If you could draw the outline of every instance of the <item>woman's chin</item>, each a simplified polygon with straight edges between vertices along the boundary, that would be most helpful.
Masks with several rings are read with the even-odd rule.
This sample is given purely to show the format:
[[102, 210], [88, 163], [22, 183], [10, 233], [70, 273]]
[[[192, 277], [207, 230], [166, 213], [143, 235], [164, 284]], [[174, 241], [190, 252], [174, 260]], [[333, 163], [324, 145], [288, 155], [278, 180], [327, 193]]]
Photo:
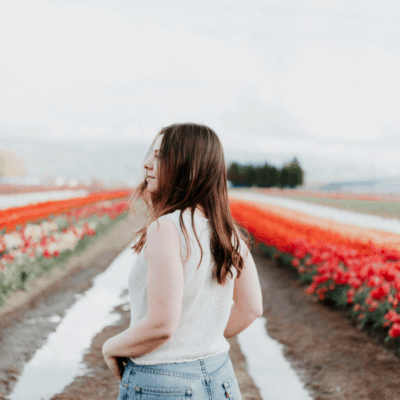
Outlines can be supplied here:
[[146, 190], [151, 193], [154, 193], [155, 192], [155, 188], [151, 185], [148, 184]]

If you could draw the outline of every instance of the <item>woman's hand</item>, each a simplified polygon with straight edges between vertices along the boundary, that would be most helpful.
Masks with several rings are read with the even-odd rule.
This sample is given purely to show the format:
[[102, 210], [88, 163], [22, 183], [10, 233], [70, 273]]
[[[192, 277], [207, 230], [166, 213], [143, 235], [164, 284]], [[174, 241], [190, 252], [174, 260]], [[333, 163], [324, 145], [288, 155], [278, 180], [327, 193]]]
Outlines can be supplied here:
[[113, 356], [108, 352], [109, 342], [110, 341], [106, 341], [103, 346], [102, 352], [107, 365], [116, 378], [121, 382], [124, 371], [125, 365], [128, 361], [127, 357], [119, 357]]
[[128, 359], [124, 357], [104, 356], [104, 358], [109, 368], [119, 382], [121, 382], [127, 360]]

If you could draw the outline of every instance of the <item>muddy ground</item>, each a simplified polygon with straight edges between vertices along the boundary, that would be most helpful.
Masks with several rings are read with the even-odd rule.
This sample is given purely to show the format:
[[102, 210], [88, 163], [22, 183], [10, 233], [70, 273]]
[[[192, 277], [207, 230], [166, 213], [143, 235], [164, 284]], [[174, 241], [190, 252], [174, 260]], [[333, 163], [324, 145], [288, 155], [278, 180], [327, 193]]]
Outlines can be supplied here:
[[[258, 270], [263, 292], [264, 316], [267, 320], [267, 330], [269, 335], [284, 345], [285, 355], [299, 375], [305, 387], [316, 400], [356, 399], [387, 400], [400, 400], [400, 360], [381, 345], [379, 339], [358, 330], [346, 313], [326, 307], [304, 293], [304, 288], [287, 269], [283, 268], [254, 248], [253, 254]], [[25, 301], [25, 307], [15, 308], [15, 313], [8, 313], [4, 319], [0, 313], [0, 393], [0, 399], [4, 399], [12, 390], [23, 366], [44, 343], [49, 333], [56, 328], [57, 322], [47, 317], [58, 315], [62, 318], [65, 312], [83, 292], [91, 286], [93, 278], [107, 267], [111, 262], [131, 241], [131, 220], [125, 219], [94, 245], [86, 250], [73, 262], [69, 274], [47, 286], [32, 302]], [[106, 328], [93, 339], [91, 347], [84, 357], [86, 372], [77, 378], [60, 393], [54, 396], [52, 400], [83, 399], [117, 399], [118, 383], [108, 370], [102, 358], [101, 347], [106, 339], [124, 329], [129, 325], [129, 312], [127, 306], [121, 305], [114, 310], [122, 317], [117, 323]], [[244, 399], [261, 399], [258, 390], [246, 369], [246, 362], [235, 338], [231, 338], [230, 354]], [[41, 324], [32, 324], [32, 320], [42, 318]]]

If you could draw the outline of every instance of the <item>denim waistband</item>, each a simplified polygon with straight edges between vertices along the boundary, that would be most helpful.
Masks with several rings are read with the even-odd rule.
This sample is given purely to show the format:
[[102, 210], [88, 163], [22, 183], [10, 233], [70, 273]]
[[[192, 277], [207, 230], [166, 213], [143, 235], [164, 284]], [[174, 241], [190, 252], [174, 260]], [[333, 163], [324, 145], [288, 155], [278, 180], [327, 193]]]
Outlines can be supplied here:
[[139, 372], [146, 372], [158, 374], [165, 374], [179, 376], [191, 379], [204, 379], [204, 377], [208, 377], [211, 379], [220, 373], [223, 369], [229, 365], [230, 358], [228, 352], [226, 352], [215, 355], [188, 362], [174, 363], [150, 365], [140, 365], [133, 362], [129, 359], [126, 367]]

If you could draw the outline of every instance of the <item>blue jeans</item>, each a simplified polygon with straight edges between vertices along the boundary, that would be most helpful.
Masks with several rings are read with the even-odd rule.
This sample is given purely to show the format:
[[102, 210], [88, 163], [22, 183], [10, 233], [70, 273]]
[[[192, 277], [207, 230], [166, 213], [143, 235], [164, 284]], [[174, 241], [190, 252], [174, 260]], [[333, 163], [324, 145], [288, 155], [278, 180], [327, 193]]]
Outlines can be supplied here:
[[125, 368], [120, 387], [118, 400], [161, 400], [165, 399], [178, 400], [223, 400], [242, 400], [238, 384], [229, 355], [226, 351], [225, 353], [190, 362], [150, 365], [138, 365], [129, 360]]

